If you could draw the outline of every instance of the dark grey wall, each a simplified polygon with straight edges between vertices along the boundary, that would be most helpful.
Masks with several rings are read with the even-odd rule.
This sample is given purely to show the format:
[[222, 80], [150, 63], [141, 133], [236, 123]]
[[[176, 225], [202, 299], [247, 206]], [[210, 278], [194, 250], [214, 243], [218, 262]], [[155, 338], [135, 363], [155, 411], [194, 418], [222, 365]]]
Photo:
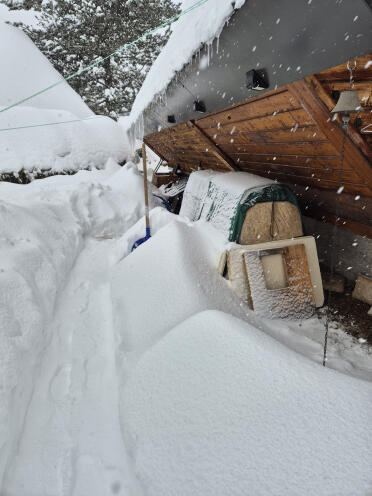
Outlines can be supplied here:
[[257, 96], [258, 92], [246, 90], [244, 73], [253, 68], [266, 70], [269, 78], [270, 90], [344, 62], [349, 59], [369, 53], [372, 46], [372, 11], [365, 0], [246, 0], [245, 5], [236, 12], [224, 29], [219, 40], [214, 42], [212, 47], [204, 47], [175, 79], [168, 89], [166, 103], [160, 102], [145, 114], [145, 134], [157, 131], [159, 126], [167, 127], [167, 114], [175, 114], [178, 123], [201, 115], [193, 112], [193, 101], [196, 97], [205, 101], [208, 113], [218, 110], [251, 97]]
[[359, 273], [372, 278], [372, 241], [367, 238], [359, 236], [342, 229], [336, 228], [336, 235], [333, 247], [331, 241], [333, 237], [334, 227], [329, 224], [321, 222], [311, 218], [303, 217], [304, 226], [307, 235], [313, 235], [316, 240], [319, 258], [320, 262], [329, 267], [331, 263], [331, 251], [333, 251], [333, 258], [335, 266], [335, 271], [343, 275], [350, 280], [356, 280]]

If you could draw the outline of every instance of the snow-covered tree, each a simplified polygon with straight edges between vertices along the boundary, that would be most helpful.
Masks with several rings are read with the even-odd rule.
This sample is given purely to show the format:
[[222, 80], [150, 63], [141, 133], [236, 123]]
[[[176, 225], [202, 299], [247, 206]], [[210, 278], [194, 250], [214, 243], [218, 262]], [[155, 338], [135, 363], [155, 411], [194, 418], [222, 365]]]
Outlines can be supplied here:
[[15, 10], [22, 9], [27, 10], [32, 9], [39, 10], [40, 7], [43, 1], [44, 0], [4, 0], [0, 2], [8, 6], [10, 10]]
[[[37, 25], [20, 25], [60, 72], [66, 77], [131, 41], [178, 13], [179, 6], [172, 0], [2, 0], [10, 9], [33, 9], [39, 12]], [[149, 36], [144, 40], [123, 50], [92, 69], [69, 81], [73, 87], [96, 113], [109, 115], [113, 117], [128, 112], [149, 68], [169, 36], [169, 27]]]

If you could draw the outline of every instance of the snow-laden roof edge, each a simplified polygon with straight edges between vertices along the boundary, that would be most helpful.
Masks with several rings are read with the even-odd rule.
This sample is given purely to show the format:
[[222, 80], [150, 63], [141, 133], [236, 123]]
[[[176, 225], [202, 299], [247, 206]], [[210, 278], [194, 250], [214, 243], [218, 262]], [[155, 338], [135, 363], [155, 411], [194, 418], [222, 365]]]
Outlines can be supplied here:
[[[211, 44], [215, 38], [219, 36], [225, 25], [235, 11], [244, 5], [245, 0], [238, 0], [234, 2], [226, 0], [209, 0], [203, 5], [187, 14], [174, 23], [172, 27], [172, 32], [168, 41], [150, 69], [132, 107], [130, 118], [127, 122], [129, 126], [135, 124], [139, 118], [157, 95], [164, 93], [175, 76], [192, 58], [195, 53], [205, 44]], [[189, 8], [196, 3], [196, 0], [182, 0], [182, 10]]]

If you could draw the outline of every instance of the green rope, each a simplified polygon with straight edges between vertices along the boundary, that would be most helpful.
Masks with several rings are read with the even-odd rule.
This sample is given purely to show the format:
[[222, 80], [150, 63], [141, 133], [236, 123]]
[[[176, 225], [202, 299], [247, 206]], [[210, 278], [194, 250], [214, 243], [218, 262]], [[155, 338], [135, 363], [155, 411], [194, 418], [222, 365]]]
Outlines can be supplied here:
[[51, 126], [63, 124], [80, 122], [97, 118], [104, 117], [106, 116], [99, 115], [95, 115], [90, 117], [81, 119], [70, 120], [66, 121], [62, 121], [47, 123], [32, 125], [4, 128], [0, 128], [0, 132], [17, 130], [42, 127]]
[[113, 52], [91, 64], [86, 67], [81, 69], [67, 77], [62, 79], [51, 85], [35, 93], [0, 110], [0, 114], [6, 111], [30, 100], [35, 97], [40, 95], [52, 89], [57, 86], [74, 78], [100, 64], [114, 55], [121, 52], [126, 48], [134, 45], [148, 36], [165, 27], [171, 24], [175, 21], [209, 1], [210, 0], [200, 0], [185, 10], [164, 22], [162, 24], [147, 32], [131, 42], [127, 43]]

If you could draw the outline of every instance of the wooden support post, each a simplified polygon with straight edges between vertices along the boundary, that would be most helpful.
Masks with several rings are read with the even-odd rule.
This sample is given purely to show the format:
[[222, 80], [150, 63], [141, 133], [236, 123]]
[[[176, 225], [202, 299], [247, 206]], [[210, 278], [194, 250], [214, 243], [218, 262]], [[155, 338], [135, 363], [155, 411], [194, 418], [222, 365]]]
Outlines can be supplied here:
[[218, 147], [208, 135], [200, 128], [199, 128], [195, 122], [190, 120], [187, 124], [188, 126], [196, 131], [205, 143], [208, 148], [224, 165], [227, 169], [234, 171], [239, 171], [240, 169], [230, 157]]
[[149, 210], [149, 196], [148, 191], [147, 170], [147, 164], [146, 149], [146, 145], [144, 142], [142, 145], [142, 154], [143, 166], [144, 182], [144, 186], [145, 208], [146, 229], [146, 233], [147, 235], [147, 231], [150, 229]]

